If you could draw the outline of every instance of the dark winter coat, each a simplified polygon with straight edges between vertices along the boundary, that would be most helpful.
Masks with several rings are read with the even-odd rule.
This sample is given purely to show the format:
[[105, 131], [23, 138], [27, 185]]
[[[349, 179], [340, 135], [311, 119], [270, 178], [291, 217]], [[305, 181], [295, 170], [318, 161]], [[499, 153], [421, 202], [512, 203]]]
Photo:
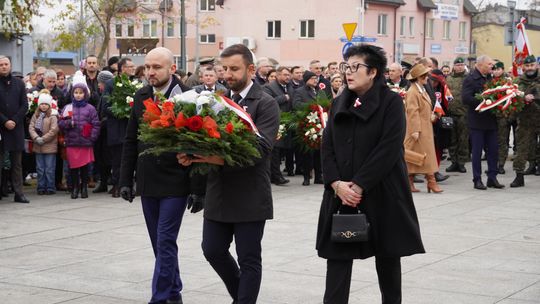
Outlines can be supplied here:
[[106, 142], [107, 146], [111, 146], [123, 144], [125, 138], [128, 122], [128, 118], [118, 118], [112, 113], [111, 108], [111, 104], [108, 99], [111, 95], [114, 89], [113, 84], [113, 79], [112, 81], [107, 82], [105, 87], [105, 91], [100, 101], [101, 105], [100, 107], [102, 120], [105, 122]]
[[[286, 84], [287, 91], [285, 94], [284, 88], [276, 81], [272, 81], [272, 82], [264, 86], [263, 89], [266, 93], [273, 97], [279, 106], [281, 112], [288, 112], [292, 111], [292, 107], [294, 95], [294, 89], [291, 83]], [[276, 142], [275, 146], [279, 148], [292, 148], [292, 138], [289, 133]], [[289, 99], [284, 95], [289, 94]]]
[[462, 92], [461, 96], [464, 105], [468, 106], [467, 119], [469, 129], [488, 130], [497, 130], [497, 120], [495, 115], [489, 110], [481, 113], [475, 110], [476, 108], [481, 102], [480, 100], [476, 99], [475, 95], [482, 92], [485, 84], [491, 77], [490, 75], [485, 77], [475, 68], [473, 72], [468, 75], [463, 82], [462, 87]]
[[270, 95], [266, 94], [258, 84], [254, 82], [247, 95], [240, 103], [251, 116], [261, 136], [258, 139], [258, 149], [262, 157], [255, 160], [255, 165], [247, 167], [238, 167], [222, 166], [219, 171], [210, 173], [208, 177], [204, 217], [210, 220], [230, 223], [260, 221], [273, 218], [273, 206], [270, 179], [270, 167], [271, 151], [273, 147], [279, 126], [279, 109], [276, 102]]
[[316, 94], [309, 86], [305, 85], [304, 86], [299, 88], [295, 91], [293, 103], [293, 107], [294, 109], [298, 109], [302, 107], [305, 103], [308, 103], [316, 99]]
[[[150, 154], [140, 154], [150, 147], [138, 140], [139, 123], [144, 112], [144, 106], [143, 101], [149, 98], [154, 98], [153, 87], [148, 85], [137, 91], [134, 97], [134, 103], [128, 123], [122, 153], [119, 187], [126, 186], [133, 187], [133, 182], [134, 172], [137, 171], [136, 191], [137, 195], [148, 197], [185, 197], [191, 194], [204, 194], [205, 181], [203, 177], [193, 178], [189, 178], [189, 173], [190, 167], [185, 167], [179, 164], [175, 153], [164, 153], [158, 156]], [[171, 92], [177, 84], [184, 92], [190, 89], [179, 82], [175, 76], [172, 76], [172, 81], [164, 97], [170, 97]]]
[[317, 91], [323, 90], [329, 98], [332, 98], [333, 94], [332, 93], [331, 84], [329, 80], [320, 75], [319, 78], [319, 82], [317, 86]]
[[[25, 127], [25, 117], [28, 110], [28, 103], [25, 86], [23, 81], [16, 77], [13, 77], [11, 74], [5, 77], [0, 77], [0, 126], [1, 144], [4, 151], [24, 151]], [[15, 128], [11, 130], [5, 129], [5, 123], [9, 120], [13, 120], [16, 124]]]
[[[64, 134], [65, 144], [68, 147], [72, 147], [93, 146], [99, 135], [100, 127], [100, 122], [95, 107], [88, 103], [82, 107], [76, 107], [69, 103], [62, 111], [61, 119], [58, 123], [60, 128]], [[90, 135], [87, 137], [83, 136], [84, 128], [91, 128]], [[69, 111], [73, 112], [70, 117]]]
[[[320, 210], [316, 246], [319, 256], [329, 259], [341, 259], [346, 260], [373, 256], [398, 257], [425, 252], [422, 244], [417, 216], [409, 186], [404, 155], [403, 142], [406, 130], [403, 103], [398, 94], [391, 92], [384, 82], [380, 80], [360, 99], [364, 100], [360, 107], [352, 107], [357, 95], [347, 88], [334, 102], [323, 137], [322, 149], [323, 174], [325, 189]], [[331, 184], [337, 180], [352, 181], [363, 189], [363, 198], [358, 208], [365, 213], [371, 224], [370, 241], [355, 243], [335, 243], [330, 240], [332, 217], [341, 205], [339, 198], [335, 198]], [[344, 206], [340, 209], [345, 212], [351, 212], [355, 210]]]

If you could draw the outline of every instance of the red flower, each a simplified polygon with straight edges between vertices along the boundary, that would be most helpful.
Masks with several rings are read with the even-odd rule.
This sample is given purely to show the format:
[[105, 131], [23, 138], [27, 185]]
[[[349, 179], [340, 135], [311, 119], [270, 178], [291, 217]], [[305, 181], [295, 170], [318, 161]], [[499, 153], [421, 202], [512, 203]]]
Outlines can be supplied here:
[[207, 130], [208, 135], [213, 138], [220, 138], [220, 134], [217, 129], [218, 129], [217, 123], [209, 116], [205, 116], [203, 119], [203, 128]]
[[164, 112], [166, 111], [168, 112], [173, 111], [174, 107], [174, 104], [171, 102], [165, 102], [162, 104], [162, 108]]
[[130, 103], [129, 101], [129, 106], [132, 107], [134, 106], [134, 102], [132, 100]]
[[150, 127], [153, 128], [159, 128], [163, 125], [161, 125], [161, 120], [154, 120], [150, 122]]
[[177, 117], [175, 121], [175, 127], [178, 129], [185, 127], [187, 124], [187, 120], [184, 116], [182, 112], [180, 112]]
[[326, 88], [326, 85], [322, 82], [319, 83], [319, 87], [322, 91], [323, 90]]
[[195, 115], [197, 116], [190, 117], [187, 121], [187, 125], [189, 129], [196, 132], [200, 130], [203, 126], [203, 120], [201, 116]]
[[228, 134], [232, 134], [234, 130], [234, 125], [230, 122], [228, 122], [226, 126], [225, 130]]

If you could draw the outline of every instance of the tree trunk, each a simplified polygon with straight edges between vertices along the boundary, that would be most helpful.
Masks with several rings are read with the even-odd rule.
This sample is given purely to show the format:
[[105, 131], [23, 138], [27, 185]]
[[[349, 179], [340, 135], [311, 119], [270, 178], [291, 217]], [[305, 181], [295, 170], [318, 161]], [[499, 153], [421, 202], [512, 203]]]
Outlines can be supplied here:
[[100, 50], [97, 57], [98, 57], [98, 62], [103, 62], [103, 57], [108, 47], [108, 44], [110, 40], [110, 31], [105, 31], [104, 33], [102, 45], [101, 44]]

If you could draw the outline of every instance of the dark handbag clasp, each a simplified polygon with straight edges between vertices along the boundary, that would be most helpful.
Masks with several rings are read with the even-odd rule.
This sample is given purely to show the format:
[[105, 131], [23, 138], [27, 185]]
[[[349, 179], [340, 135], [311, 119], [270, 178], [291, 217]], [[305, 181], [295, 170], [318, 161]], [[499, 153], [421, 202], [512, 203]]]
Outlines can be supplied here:
[[370, 224], [365, 214], [361, 213], [360, 209], [356, 209], [357, 213], [350, 214], [346, 214], [340, 213], [340, 209], [338, 209], [337, 213], [333, 214], [332, 220], [331, 235], [331, 240], [335, 242], [347, 243], [352, 242], [363, 242], [369, 240], [369, 236]]

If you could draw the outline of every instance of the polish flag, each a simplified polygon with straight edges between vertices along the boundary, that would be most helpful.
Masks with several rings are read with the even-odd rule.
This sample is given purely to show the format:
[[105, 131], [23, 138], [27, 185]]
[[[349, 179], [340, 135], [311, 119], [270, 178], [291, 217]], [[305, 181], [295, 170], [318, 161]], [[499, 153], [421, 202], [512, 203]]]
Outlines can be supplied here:
[[440, 92], [436, 92], [436, 100], [435, 105], [433, 111], [434, 113], [438, 113], [440, 117], [444, 116], [445, 114], [445, 113], [442, 107], [440, 102], [441, 96]]
[[512, 72], [515, 77], [519, 76], [522, 72], [521, 68], [523, 64], [524, 59], [532, 53], [529, 42], [525, 27], [526, 18], [522, 17], [520, 21], [516, 26], [517, 30], [517, 34], [516, 39], [514, 45], [514, 53], [513, 64], [512, 62], [513, 67]]

